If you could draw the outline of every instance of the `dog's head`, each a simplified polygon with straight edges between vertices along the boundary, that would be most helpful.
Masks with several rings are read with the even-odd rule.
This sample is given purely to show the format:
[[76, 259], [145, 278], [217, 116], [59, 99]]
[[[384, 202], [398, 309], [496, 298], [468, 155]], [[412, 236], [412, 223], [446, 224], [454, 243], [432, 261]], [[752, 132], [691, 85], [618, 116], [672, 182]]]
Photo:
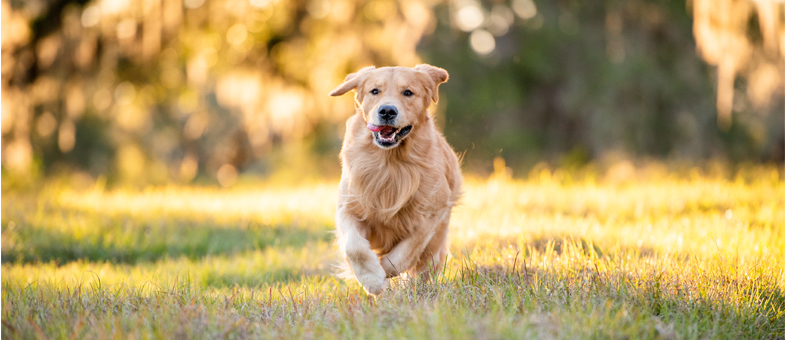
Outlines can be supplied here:
[[355, 100], [361, 109], [369, 131], [373, 136], [375, 144], [381, 148], [388, 149], [396, 147], [417, 125], [425, 120], [430, 102], [438, 102], [438, 85], [448, 80], [448, 74], [444, 69], [424, 64], [414, 68], [398, 67], [386, 67], [380, 68], [366, 67], [355, 73], [349, 74], [343, 83], [331, 92], [330, 96], [340, 96], [351, 90], [356, 90]]

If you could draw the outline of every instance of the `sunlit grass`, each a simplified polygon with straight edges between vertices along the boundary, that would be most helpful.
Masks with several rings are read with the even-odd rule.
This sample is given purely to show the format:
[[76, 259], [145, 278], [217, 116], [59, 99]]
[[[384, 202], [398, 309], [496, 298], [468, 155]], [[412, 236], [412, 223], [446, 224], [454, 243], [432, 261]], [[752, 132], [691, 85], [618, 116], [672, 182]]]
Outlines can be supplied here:
[[51, 184], [36, 192], [3, 192], [2, 221], [2, 314], [4, 338], [107, 338], [120, 336], [174, 338], [260, 337], [279, 338], [573, 338], [782, 338], [785, 332], [785, 186], [777, 169], [761, 168], [730, 180], [709, 176], [640, 176], [618, 181], [588, 177], [568, 181], [557, 176], [534, 176], [528, 181], [511, 181], [500, 175], [489, 180], [467, 179], [466, 196], [452, 217], [452, 259], [444, 273], [433, 282], [395, 280], [392, 289], [376, 300], [367, 297], [356, 283], [335, 279], [333, 266], [338, 258], [332, 245], [333, 216], [337, 197], [337, 182], [295, 187], [252, 185], [230, 189], [168, 187], [143, 190], [75, 190]]

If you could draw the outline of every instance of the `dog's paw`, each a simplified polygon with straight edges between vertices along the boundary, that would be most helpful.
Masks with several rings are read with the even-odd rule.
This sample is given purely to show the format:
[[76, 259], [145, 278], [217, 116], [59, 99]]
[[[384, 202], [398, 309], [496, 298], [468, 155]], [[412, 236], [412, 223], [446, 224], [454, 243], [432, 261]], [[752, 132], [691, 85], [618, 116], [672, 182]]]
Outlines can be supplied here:
[[398, 276], [402, 271], [402, 269], [396, 267], [389, 258], [382, 258], [380, 262], [385, 273], [387, 278], [390, 278]]
[[389, 280], [382, 275], [364, 275], [360, 276], [357, 276], [357, 279], [367, 293], [371, 295], [377, 296], [381, 294], [389, 287]]

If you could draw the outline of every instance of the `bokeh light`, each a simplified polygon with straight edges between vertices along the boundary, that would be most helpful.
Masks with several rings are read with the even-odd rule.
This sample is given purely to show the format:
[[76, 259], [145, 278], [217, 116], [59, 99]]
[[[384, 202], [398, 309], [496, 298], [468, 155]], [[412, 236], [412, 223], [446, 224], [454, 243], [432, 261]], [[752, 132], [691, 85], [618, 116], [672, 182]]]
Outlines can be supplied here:
[[35, 178], [57, 172], [77, 172], [95, 179], [107, 175], [110, 183], [122, 183], [130, 177], [120, 174], [127, 145], [134, 145], [146, 160], [136, 180], [148, 184], [154, 176], [162, 182], [205, 181], [218, 184], [218, 171], [228, 163], [241, 175], [271, 176], [293, 165], [281, 160], [317, 159], [326, 176], [336, 176], [340, 166], [334, 157], [340, 147], [345, 119], [354, 112], [352, 98], [332, 98], [325, 95], [349, 73], [368, 65], [415, 65], [426, 61], [448, 69], [452, 80], [440, 88], [442, 101], [431, 110], [455, 150], [464, 154], [466, 171], [488, 174], [493, 159], [502, 155], [517, 174], [546, 159], [549, 163], [597, 161], [618, 154], [666, 159], [746, 161], [781, 161], [783, 153], [780, 109], [783, 105], [784, 5], [774, 1], [723, 0], [654, 5], [636, 0], [622, 7], [603, 2], [570, 6], [532, 0], [435, 2], [431, 1], [217, 0], [118, 0], [66, 1], [62, 5], [4, 0], [2, 14], [2, 166], [5, 175]]
[[492, 34], [485, 30], [480, 29], [475, 31], [471, 33], [470, 38], [470, 42], [473, 50], [481, 55], [486, 55], [490, 53], [494, 50], [496, 45], [495, 40]]

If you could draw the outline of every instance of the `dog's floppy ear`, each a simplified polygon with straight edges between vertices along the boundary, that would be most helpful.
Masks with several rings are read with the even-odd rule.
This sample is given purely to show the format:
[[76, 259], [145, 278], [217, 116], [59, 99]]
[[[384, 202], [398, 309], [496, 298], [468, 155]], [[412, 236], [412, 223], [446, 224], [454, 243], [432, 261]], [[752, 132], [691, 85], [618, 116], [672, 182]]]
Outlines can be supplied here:
[[359, 84], [365, 77], [369, 71], [376, 69], [374, 66], [369, 66], [361, 69], [358, 72], [347, 75], [343, 83], [329, 93], [330, 96], [339, 96], [344, 94], [356, 88]]
[[434, 103], [438, 103], [438, 88], [440, 84], [445, 82], [448, 80], [449, 76], [446, 70], [433, 66], [426, 64], [419, 64], [414, 69], [418, 71], [422, 72], [429, 76], [432, 80], [434, 84], [433, 88], [429, 88], [428, 90]]

